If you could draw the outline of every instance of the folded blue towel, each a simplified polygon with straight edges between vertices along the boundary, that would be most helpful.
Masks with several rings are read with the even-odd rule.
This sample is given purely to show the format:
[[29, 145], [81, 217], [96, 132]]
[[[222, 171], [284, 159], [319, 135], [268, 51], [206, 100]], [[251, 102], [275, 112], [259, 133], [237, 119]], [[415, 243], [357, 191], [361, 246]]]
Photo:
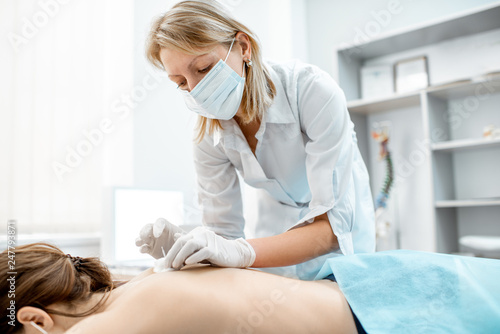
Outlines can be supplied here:
[[321, 279], [333, 273], [340, 287], [351, 307], [368, 334], [385, 333], [500, 333], [500, 260], [479, 258], [405, 250], [396, 250], [365, 254], [358, 254], [328, 259], [315, 279]]

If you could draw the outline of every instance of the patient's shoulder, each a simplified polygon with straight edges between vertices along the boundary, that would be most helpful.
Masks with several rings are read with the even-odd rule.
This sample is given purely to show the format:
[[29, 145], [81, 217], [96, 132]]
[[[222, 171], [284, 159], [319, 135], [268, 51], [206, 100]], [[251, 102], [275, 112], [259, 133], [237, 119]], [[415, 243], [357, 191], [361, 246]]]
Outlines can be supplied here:
[[181, 291], [175, 286], [179, 284], [176, 275], [153, 274], [142, 278], [133, 282], [127, 283], [128, 287], [103, 311], [97, 314], [91, 315], [76, 324], [65, 333], [69, 334], [92, 333], [159, 333], [181, 327], [182, 323], [180, 318], [176, 314], [176, 302], [189, 295], [189, 291]]
[[84, 319], [77, 323], [64, 333], [67, 334], [75, 334], [98, 333], [126, 333], [134, 333], [136, 332], [129, 331], [128, 324], [121, 318], [113, 316], [111, 312], [105, 312], [93, 315], [92, 315]]

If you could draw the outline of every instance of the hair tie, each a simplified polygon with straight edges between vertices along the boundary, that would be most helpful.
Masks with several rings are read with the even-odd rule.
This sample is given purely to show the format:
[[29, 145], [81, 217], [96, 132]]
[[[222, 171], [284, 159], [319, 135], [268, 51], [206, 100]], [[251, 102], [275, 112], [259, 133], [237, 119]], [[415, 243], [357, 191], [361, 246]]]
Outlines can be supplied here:
[[83, 259], [82, 258], [78, 256], [74, 257], [69, 254], [66, 254], [67, 257], [71, 260], [73, 265], [77, 271], [80, 269], [82, 262]]

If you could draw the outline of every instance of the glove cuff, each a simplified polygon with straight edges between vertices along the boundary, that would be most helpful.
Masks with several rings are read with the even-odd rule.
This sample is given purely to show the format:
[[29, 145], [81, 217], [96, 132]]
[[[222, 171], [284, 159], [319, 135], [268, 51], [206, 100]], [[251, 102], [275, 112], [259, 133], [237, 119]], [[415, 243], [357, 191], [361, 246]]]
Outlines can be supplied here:
[[244, 239], [243, 238], [239, 238], [235, 240], [235, 241], [239, 243], [242, 247], [242, 259], [243, 263], [240, 268], [244, 268], [251, 267], [255, 261], [256, 257], [256, 255], [255, 251], [251, 245]]

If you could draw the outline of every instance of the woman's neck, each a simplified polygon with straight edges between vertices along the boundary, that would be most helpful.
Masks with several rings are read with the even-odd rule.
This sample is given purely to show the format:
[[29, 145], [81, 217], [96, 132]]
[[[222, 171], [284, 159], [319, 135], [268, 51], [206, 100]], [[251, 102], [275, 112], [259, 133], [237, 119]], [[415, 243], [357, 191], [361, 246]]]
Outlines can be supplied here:
[[[63, 305], [53, 305], [49, 306], [49, 310], [50, 309], [70, 314], [79, 314], [87, 312], [101, 302], [102, 298], [106, 298], [104, 292], [100, 293], [93, 293], [87, 300], [78, 302], [71, 306]], [[61, 315], [55, 314], [51, 315], [55, 323], [66, 331], [77, 323], [85, 319], [89, 316], [97, 314], [105, 311], [112, 301], [116, 299], [116, 294], [114, 289], [109, 294], [109, 296], [103, 304], [91, 314], [86, 316], [80, 317], [72, 317]]]
[[243, 134], [253, 154], [255, 155], [256, 149], [258, 142], [258, 141], [255, 136], [255, 135], [258, 131], [260, 127], [260, 121], [257, 119], [247, 124], [244, 124], [237, 119], [235, 119]]
[[[91, 316], [104, 312], [109, 309], [122, 294], [127, 291], [139, 282], [139, 281], [153, 273], [152, 269], [149, 269], [125, 283], [107, 293], [101, 292], [92, 294], [88, 300], [82, 301], [70, 308], [66, 306], [61, 306], [49, 307], [58, 311], [74, 314], [84, 313], [95, 307], [98, 304], [105, 298], [104, 302], [92, 314], [88, 315]], [[79, 322], [87, 318], [88, 316], [82, 317], [70, 317], [57, 315], [53, 315], [54, 319], [66, 330], [67, 330]], [[110, 294], [107, 296], [104, 294]]]

